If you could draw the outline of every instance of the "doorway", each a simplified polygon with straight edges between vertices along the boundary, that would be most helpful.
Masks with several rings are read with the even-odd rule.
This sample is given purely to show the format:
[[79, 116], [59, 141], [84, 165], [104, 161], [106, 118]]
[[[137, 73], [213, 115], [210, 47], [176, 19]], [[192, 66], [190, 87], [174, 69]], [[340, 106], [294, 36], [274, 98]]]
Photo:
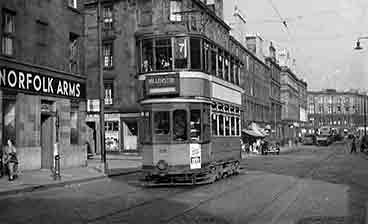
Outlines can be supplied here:
[[41, 168], [46, 169], [51, 169], [53, 166], [53, 151], [54, 143], [55, 127], [54, 116], [51, 115], [53, 114], [45, 113], [41, 113]]

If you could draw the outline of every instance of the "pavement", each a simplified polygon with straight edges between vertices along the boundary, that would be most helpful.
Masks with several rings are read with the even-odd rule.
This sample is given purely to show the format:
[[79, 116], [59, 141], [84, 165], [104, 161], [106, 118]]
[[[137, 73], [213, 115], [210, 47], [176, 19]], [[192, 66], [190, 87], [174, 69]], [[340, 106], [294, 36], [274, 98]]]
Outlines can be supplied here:
[[106, 159], [107, 163], [106, 172], [104, 172], [105, 166], [101, 161], [100, 156], [93, 157], [87, 161], [87, 166], [63, 169], [60, 172], [60, 179], [55, 179], [52, 171], [48, 169], [44, 169], [28, 171], [19, 171], [19, 177], [13, 181], [8, 181], [7, 176], [0, 178], [0, 195], [6, 195], [15, 194], [23, 192], [29, 192], [54, 187], [58, 187], [77, 183], [81, 183], [112, 176], [125, 175], [141, 171], [141, 156], [133, 155], [121, 155], [117, 154], [111, 155], [108, 154]]

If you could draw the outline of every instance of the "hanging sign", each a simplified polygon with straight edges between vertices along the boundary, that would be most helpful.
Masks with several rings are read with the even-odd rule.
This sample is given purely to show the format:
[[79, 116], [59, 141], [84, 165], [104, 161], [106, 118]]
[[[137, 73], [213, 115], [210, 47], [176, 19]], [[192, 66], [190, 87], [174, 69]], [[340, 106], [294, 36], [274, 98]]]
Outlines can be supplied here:
[[200, 169], [201, 167], [201, 145], [199, 144], [190, 144], [190, 169]]
[[85, 84], [78, 81], [71, 80], [64, 78], [59, 78], [47, 75], [24, 71], [16, 69], [12, 69], [4, 67], [0, 67], [0, 87], [3, 88], [13, 89], [35, 93], [41, 94], [45, 94], [53, 96], [65, 97], [72, 98], [85, 98]]

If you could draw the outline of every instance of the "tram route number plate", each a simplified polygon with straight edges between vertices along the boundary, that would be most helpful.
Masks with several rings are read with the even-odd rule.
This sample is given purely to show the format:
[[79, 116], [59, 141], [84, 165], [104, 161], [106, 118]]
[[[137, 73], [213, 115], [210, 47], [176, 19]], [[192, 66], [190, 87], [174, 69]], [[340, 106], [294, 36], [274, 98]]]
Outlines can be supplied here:
[[200, 169], [201, 167], [201, 145], [199, 144], [190, 144], [190, 169]]

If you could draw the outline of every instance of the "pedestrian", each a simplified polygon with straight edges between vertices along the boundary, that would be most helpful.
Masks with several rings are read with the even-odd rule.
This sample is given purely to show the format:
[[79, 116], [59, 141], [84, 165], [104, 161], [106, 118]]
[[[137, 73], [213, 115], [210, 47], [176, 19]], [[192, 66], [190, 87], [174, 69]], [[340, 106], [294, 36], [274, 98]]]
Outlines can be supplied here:
[[353, 136], [351, 145], [351, 149], [350, 153], [352, 154], [353, 152], [356, 153], [357, 153], [356, 144], [356, 138], [357, 137]]
[[9, 178], [9, 181], [13, 181], [16, 177], [17, 178], [18, 165], [18, 161], [16, 151], [16, 149], [12, 141], [13, 140], [8, 139], [4, 157], [4, 163], [7, 169]]

